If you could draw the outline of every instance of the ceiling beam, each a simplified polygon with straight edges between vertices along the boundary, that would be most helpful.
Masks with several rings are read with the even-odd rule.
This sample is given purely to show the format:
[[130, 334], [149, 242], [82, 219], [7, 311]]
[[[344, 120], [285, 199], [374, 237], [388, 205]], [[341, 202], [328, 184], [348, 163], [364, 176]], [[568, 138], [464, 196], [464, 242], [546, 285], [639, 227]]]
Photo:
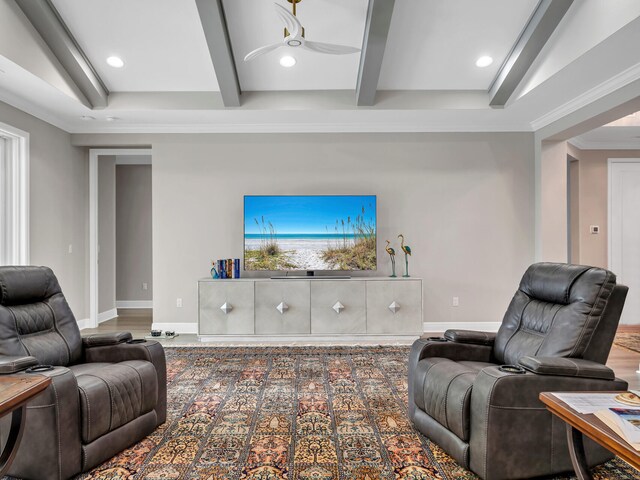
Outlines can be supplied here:
[[240, 106], [240, 89], [237, 71], [230, 41], [222, 0], [195, 0], [202, 25], [221, 94], [225, 107], [235, 107]]
[[369, 0], [363, 43], [361, 54], [356, 90], [356, 102], [358, 106], [374, 106], [376, 94], [392, 16], [395, 0]]
[[546, 43], [572, 4], [574, 0], [540, 0], [526, 27], [499, 71], [489, 90], [491, 107], [498, 108], [504, 107]]
[[100, 109], [107, 107], [109, 92], [84, 53], [74, 38], [50, 0], [37, 1], [27, 0], [16, 0], [17, 4], [38, 33], [51, 50], [78, 88], [86, 98], [91, 108]]

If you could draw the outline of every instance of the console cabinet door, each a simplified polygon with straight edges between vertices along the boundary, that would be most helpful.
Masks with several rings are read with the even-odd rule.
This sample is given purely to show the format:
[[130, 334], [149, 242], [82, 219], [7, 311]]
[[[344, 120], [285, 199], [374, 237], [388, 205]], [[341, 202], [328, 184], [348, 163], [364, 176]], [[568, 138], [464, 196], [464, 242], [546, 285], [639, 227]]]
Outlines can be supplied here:
[[423, 332], [422, 305], [422, 280], [381, 280], [367, 282], [367, 334], [418, 334]]
[[[254, 282], [246, 282], [220, 281], [218, 282], [199, 282], [199, 289], [199, 335], [241, 335], [254, 333]], [[226, 303], [230, 309], [226, 313], [220, 308]]]
[[[255, 291], [255, 333], [267, 335], [309, 334], [311, 330], [310, 323], [310, 281], [294, 280], [281, 281], [271, 280], [272, 281], [256, 282]], [[282, 313], [277, 307], [281, 305]]]
[[[311, 334], [361, 334], [366, 333], [366, 315], [365, 282], [352, 280], [342, 281], [317, 280], [311, 282]], [[334, 308], [338, 302], [344, 307], [339, 313]]]

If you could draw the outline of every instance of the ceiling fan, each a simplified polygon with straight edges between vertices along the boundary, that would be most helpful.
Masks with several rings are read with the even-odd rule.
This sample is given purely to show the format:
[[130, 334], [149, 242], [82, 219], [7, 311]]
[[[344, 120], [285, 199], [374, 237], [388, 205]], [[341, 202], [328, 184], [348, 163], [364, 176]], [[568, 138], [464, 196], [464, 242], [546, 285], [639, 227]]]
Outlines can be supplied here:
[[282, 47], [295, 47], [313, 51], [319, 53], [335, 55], [342, 55], [360, 52], [360, 49], [354, 47], [309, 41], [305, 39], [305, 31], [296, 16], [296, 4], [303, 0], [288, 0], [292, 5], [293, 14], [278, 4], [274, 4], [278, 16], [283, 22], [285, 26], [284, 37], [283, 41], [274, 44], [263, 46], [252, 51], [245, 56], [244, 61], [248, 61]]

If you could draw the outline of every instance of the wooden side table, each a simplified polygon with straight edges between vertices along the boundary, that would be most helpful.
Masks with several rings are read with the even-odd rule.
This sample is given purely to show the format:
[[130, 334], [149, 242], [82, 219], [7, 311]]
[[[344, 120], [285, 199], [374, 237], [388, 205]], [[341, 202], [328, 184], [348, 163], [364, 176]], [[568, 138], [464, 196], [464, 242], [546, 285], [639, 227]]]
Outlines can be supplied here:
[[[592, 476], [586, 462], [583, 440], [584, 435], [610, 451], [621, 458], [635, 468], [640, 470], [640, 453], [634, 449], [623, 439], [601, 421], [593, 414], [581, 414], [574, 410], [551, 393], [540, 393], [540, 399], [550, 412], [563, 420], [566, 424], [569, 451], [576, 475], [579, 480], [591, 480]], [[597, 393], [621, 393], [619, 392], [593, 392]]]
[[4, 476], [8, 469], [16, 453], [23, 433], [26, 414], [26, 403], [49, 386], [51, 382], [51, 378], [40, 375], [30, 374], [0, 376], [0, 418], [11, 413], [11, 425], [7, 440], [4, 448], [0, 454], [0, 478]]

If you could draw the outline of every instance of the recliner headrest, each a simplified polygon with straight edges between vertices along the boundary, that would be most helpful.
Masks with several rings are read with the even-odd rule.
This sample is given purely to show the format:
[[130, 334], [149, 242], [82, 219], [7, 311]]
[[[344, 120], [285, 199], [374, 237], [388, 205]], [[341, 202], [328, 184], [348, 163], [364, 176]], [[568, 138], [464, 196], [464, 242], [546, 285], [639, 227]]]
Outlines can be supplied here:
[[519, 289], [529, 296], [546, 302], [566, 305], [570, 303], [570, 294], [572, 286], [579, 277], [593, 267], [575, 265], [551, 263], [537, 263], [530, 266], [525, 273], [521, 281]]
[[33, 266], [2, 266], [0, 269], [0, 305], [5, 306], [28, 304], [42, 301], [56, 294], [61, 292], [60, 286], [56, 277], [51, 269], [47, 267]]

